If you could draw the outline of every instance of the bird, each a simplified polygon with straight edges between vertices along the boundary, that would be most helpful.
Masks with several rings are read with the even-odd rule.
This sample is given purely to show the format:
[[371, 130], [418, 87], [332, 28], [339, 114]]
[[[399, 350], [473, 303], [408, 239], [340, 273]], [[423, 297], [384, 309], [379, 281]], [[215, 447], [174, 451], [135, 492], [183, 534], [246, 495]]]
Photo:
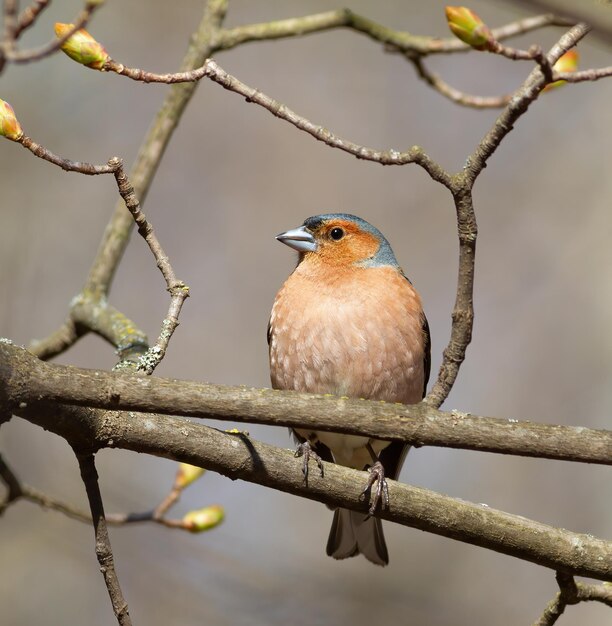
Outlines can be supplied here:
[[[279, 234], [276, 239], [299, 253], [298, 264], [275, 296], [268, 326], [269, 363], [272, 388], [413, 404], [419, 403], [425, 395], [430, 372], [430, 335], [420, 296], [399, 265], [388, 241], [379, 230], [363, 219], [347, 213], [330, 213], [308, 217], [300, 227]], [[340, 508], [335, 510], [326, 550], [329, 556], [342, 559], [362, 554], [371, 562], [383, 566], [390, 561], [380, 519], [372, 516], [379, 501], [388, 506], [386, 477], [397, 478], [409, 448], [404, 442], [390, 442], [367, 437], [296, 428], [291, 431], [298, 443], [296, 456], [303, 456], [303, 474], [307, 483], [309, 459], [314, 458], [323, 476], [323, 460], [370, 472], [364, 495], [377, 483], [368, 514]]]

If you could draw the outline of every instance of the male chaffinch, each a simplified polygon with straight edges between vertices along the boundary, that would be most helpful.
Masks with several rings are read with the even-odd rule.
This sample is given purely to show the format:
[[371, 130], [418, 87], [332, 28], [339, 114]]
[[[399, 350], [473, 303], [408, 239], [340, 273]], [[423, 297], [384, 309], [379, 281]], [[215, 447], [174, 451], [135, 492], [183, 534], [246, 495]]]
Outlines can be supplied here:
[[[279, 234], [276, 239], [299, 252], [298, 265], [277, 294], [272, 309], [268, 332], [271, 379], [273, 388], [415, 404], [424, 397], [430, 371], [430, 345], [429, 330], [420, 297], [401, 269], [387, 240], [377, 229], [359, 217], [339, 213], [309, 217], [301, 227]], [[296, 429], [292, 432], [300, 444], [296, 455], [304, 455], [304, 474], [307, 479], [309, 456], [316, 459], [322, 472], [321, 459], [361, 470], [369, 467], [370, 477], [364, 493], [377, 481], [377, 489], [370, 508], [372, 514], [382, 494], [384, 505], [387, 499], [385, 477], [397, 478], [409, 447], [399, 442], [389, 442], [360, 436]], [[339, 560], [361, 554], [379, 566], [388, 564], [388, 554], [380, 519], [345, 509], [336, 509], [327, 545], [327, 554]]]

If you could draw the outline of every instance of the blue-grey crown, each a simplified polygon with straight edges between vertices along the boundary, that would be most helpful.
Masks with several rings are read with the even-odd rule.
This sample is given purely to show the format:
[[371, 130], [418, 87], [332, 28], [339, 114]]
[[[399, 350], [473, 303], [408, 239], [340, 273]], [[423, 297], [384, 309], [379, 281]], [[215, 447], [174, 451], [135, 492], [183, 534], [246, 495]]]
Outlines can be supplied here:
[[375, 236], [380, 244], [376, 253], [371, 257], [359, 263], [360, 266], [368, 267], [391, 266], [400, 268], [389, 242], [379, 230], [368, 222], [357, 216], [344, 213], [329, 213], [310, 217], [305, 220], [303, 225], [310, 230], [316, 230], [321, 224], [330, 220], [339, 219], [355, 222], [361, 229]]

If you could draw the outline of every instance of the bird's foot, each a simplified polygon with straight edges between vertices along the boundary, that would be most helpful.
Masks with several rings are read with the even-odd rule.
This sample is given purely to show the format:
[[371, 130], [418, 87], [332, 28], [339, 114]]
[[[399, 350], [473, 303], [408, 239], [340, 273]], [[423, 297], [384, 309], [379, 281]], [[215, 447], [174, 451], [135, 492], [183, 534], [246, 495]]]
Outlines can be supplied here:
[[[362, 492], [360, 499], [364, 500], [369, 493], [370, 497], [370, 505], [368, 511], [368, 516], [373, 516], [380, 501], [383, 509], [389, 507], [389, 498], [388, 487], [383, 466], [380, 461], [376, 461], [368, 470], [369, 474], [368, 482]], [[372, 496], [372, 487], [376, 482], [376, 488]]]
[[303, 457], [303, 462], [302, 471], [304, 478], [304, 484], [308, 485], [309, 463], [311, 458], [315, 460], [320, 471], [321, 478], [324, 476], [324, 470], [321, 457], [316, 453], [309, 442], [307, 441], [298, 444], [294, 455], [296, 458]]

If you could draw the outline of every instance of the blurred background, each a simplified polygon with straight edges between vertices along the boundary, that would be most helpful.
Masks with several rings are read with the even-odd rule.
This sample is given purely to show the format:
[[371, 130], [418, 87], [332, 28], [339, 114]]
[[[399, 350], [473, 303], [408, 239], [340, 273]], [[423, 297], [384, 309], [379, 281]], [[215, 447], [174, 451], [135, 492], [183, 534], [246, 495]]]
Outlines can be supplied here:
[[[294, 255], [273, 237], [318, 212], [341, 211], [362, 215], [387, 235], [403, 267], [422, 295], [432, 331], [434, 376], [449, 335], [457, 267], [454, 206], [448, 193], [416, 166], [382, 168], [331, 149], [213, 83], [203, 82], [187, 111], [163, 161], [144, 208], [179, 275], [192, 289], [159, 375], [229, 384], [269, 386], [265, 331], [273, 296], [295, 264]], [[607, 428], [611, 411], [612, 225], [610, 159], [612, 79], [557, 89], [535, 103], [495, 154], [474, 189], [479, 229], [475, 294], [476, 318], [473, 341], [446, 408], [493, 416]], [[393, 624], [520, 625], [535, 621], [557, 589], [553, 573], [535, 565], [404, 527], [385, 524], [392, 564], [381, 570], [358, 558], [338, 563], [324, 555], [331, 513], [322, 505], [210, 473], [185, 493], [176, 514], [216, 502], [226, 507], [226, 523], [209, 533], [195, 536], [154, 526], [111, 529], [119, 575], [135, 625]], [[404, 150], [417, 143], [449, 170], [457, 172], [499, 113], [459, 108], [418, 80], [410, 64], [360, 34], [340, 30], [282, 41], [252, 44], [216, 56], [224, 69], [341, 136], [372, 147]], [[80, 290], [118, 195], [112, 178], [69, 175], [7, 141], [0, 146], [2, 192], [0, 240], [0, 334], [24, 345], [53, 331], [65, 318], [71, 298]], [[61, 156], [100, 163], [117, 154], [130, 164], [167, 89], [90, 72], [58, 54], [43, 62], [8, 68], [2, 76], [0, 96], [12, 104], [27, 134]], [[400, 480], [568, 529], [611, 538], [612, 485], [609, 468], [424, 447], [410, 453]], [[0, 601], [3, 625], [22, 626], [37, 624], [107, 626], [115, 622], [94, 554], [91, 527], [20, 502], [1, 519]], [[176, 69], [202, 13], [202, 1], [121, 0], [100, 9], [89, 28], [117, 61], [162, 72]], [[75, 459], [64, 441], [16, 418], [0, 429], [0, 449], [24, 482], [82, 507], [87, 506]], [[170, 488], [176, 466], [169, 461], [112, 450], [98, 455], [106, 511], [141, 511], [156, 505]], [[153, 338], [157, 336], [169, 299], [145, 242], [134, 236], [118, 272], [110, 300]], [[483, 96], [514, 91], [532, 66], [473, 52], [427, 59], [428, 66], [457, 88]], [[385, 25], [423, 35], [448, 36], [442, 2], [343, 0], [343, 5]], [[337, 3], [318, 1], [231, 0], [227, 26], [290, 17], [337, 8]], [[92, 334], [57, 360], [83, 367], [111, 368], [116, 359], [110, 347]], [[55, 3], [23, 42], [33, 46], [50, 38], [53, 21], [69, 21], [82, 5], [67, 0]], [[470, 5], [492, 27], [534, 13], [523, 5], [473, 0]], [[607, 606], [570, 606], [560, 623], [590, 626], [612, 622]], [[610, 49], [590, 38], [579, 46], [582, 68], [610, 65]], [[512, 41], [516, 46], [552, 45], [562, 30], [547, 28]], [[286, 430], [252, 426], [251, 436], [282, 447], [292, 446]]]

